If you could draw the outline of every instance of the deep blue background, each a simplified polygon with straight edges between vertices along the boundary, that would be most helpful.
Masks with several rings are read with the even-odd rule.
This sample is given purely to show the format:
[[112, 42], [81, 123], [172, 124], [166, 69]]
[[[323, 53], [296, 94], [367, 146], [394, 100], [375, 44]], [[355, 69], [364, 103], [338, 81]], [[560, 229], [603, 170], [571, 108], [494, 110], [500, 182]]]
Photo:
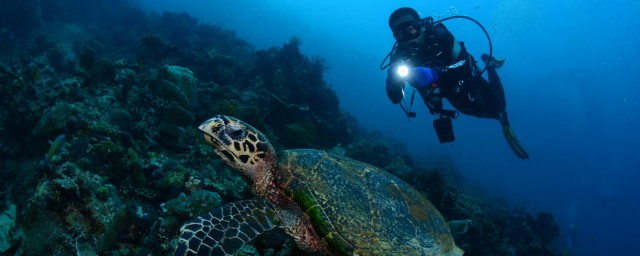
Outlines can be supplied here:
[[[622, 0], [598, 1], [559, 0], [529, 1], [508, 0], [498, 1], [435, 1], [329, 0], [317, 1], [287, 0], [257, 1], [253, 0], [215, 1], [189, 0], [139, 0], [141, 5], [153, 10], [187, 11], [202, 21], [220, 25], [236, 31], [238, 36], [251, 42], [259, 49], [282, 45], [294, 34], [303, 40], [302, 51], [308, 55], [320, 55], [328, 59], [333, 69], [325, 77], [338, 94], [343, 108], [353, 114], [363, 126], [395, 136], [405, 142], [412, 153], [428, 161], [437, 161], [432, 154], [451, 158], [468, 181], [483, 186], [492, 194], [529, 207], [533, 210], [553, 212], [565, 233], [571, 225], [577, 227], [577, 235], [573, 240], [573, 250], [576, 255], [632, 255], [640, 243], [639, 204], [640, 137], [637, 130], [640, 125], [640, 64], [639, 60], [640, 33], [640, 1]], [[511, 123], [532, 159], [524, 161], [516, 158], [504, 141], [497, 121], [463, 116], [454, 122], [457, 140], [453, 144], [438, 144], [428, 113], [421, 100], [416, 100], [417, 118], [409, 122], [398, 107], [391, 104], [386, 97], [384, 86], [385, 73], [378, 70], [379, 64], [394, 42], [387, 25], [388, 15], [402, 5], [413, 7], [424, 16], [443, 17], [453, 15], [468, 15], [477, 19], [489, 30], [494, 46], [494, 55], [508, 59], [505, 66], [499, 70], [505, 88]], [[475, 24], [465, 20], [453, 20], [445, 23], [458, 39], [464, 41], [470, 52], [477, 57], [488, 50], [486, 38]]]

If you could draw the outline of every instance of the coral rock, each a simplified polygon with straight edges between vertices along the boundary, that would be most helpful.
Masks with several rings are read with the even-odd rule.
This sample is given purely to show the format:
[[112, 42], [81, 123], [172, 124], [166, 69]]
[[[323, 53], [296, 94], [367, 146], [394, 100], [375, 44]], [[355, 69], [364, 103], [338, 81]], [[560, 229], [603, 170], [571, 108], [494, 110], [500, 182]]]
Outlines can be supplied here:
[[190, 101], [189, 99], [181, 89], [181, 88], [177, 86], [172, 82], [162, 79], [157, 79], [152, 81], [148, 83], [149, 88], [154, 94], [163, 99], [171, 102], [175, 102], [184, 107], [189, 107]]
[[63, 102], [57, 104], [47, 111], [38, 122], [32, 132], [33, 136], [43, 137], [47, 137], [53, 135], [51, 134], [59, 133], [64, 130], [70, 118], [80, 113], [80, 108], [70, 104]]
[[190, 69], [178, 66], [170, 66], [168, 65], [158, 70], [158, 79], [163, 79], [171, 82], [180, 88], [186, 96], [190, 99], [191, 103], [195, 103], [194, 102], [196, 91], [197, 78], [194, 77], [193, 73]]

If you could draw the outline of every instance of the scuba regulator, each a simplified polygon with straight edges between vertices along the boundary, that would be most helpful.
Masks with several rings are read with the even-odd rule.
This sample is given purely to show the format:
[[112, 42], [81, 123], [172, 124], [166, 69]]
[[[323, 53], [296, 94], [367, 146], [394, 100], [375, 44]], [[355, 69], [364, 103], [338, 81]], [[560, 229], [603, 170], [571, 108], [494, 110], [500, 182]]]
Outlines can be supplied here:
[[[452, 123], [452, 119], [456, 119], [459, 115], [458, 111], [441, 109], [435, 110], [428, 103], [427, 106], [432, 114], [439, 114], [439, 117], [433, 121], [433, 125], [439, 140], [442, 143], [451, 142], [455, 140]], [[470, 20], [478, 25], [482, 30], [487, 38], [489, 46], [489, 59], [492, 59], [492, 43], [488, 33], [484, 27], [476, 20], [470, 17], [458, 15], [459, 16], [452, 16], [434, 21], [432, 17], [427, 17], [420, 20], [421, 29], [431, 31], [436, 24], [449, 20], [458, 18]], [[397, 69], [395, 71], [391, 70], [390, 72], [396, 72], [399, 78], [406, 79], [409, 73], [412, 56], [417, 53], [413, 53], [408, 56], [403, 56], [398, 65], [392, 67]], [[413, 91], [408, 107], [406, 101], [399, 104], [401, 108], [408, 118], [415, 118], [417, 113], [411, 111], [413, 104], [416, 89], [413, 87]], [[396, 41], [389, 52], [382, 61], [380, 65], [380, 70], [384, 70], [391, 67], [392, 64], [390, 58], [397, 51], [399, 42]], [[487, 69], [489, 65], [485, 65], [484, 69], [474, 76], [480, 77]], [[388, 59], [389, 63], [385, 64]]]

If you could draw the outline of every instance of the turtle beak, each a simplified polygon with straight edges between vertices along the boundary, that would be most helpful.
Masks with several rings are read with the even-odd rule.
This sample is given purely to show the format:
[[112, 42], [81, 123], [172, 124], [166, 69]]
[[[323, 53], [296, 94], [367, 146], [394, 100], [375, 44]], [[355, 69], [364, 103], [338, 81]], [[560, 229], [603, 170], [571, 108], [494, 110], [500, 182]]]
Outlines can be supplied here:
[[220, 147], [224, 145], [220, 139], [220, 132], [224, 130], [225, 122], [224, 116], [218, 115], [202, 123], [199, 127], [200, 130], [204, 132], [204, 137], [208, 143], [215, 147]]
[[231, 150], [229, 150], [233, 143], [229, 140], [228, 136], [224, 133], [226, 125], [232, 120], [225, 116], [221, 115], [218, 115], [202, 123], [199, 127], [200, 130], [204, 132], [204, 136], [206, 141], [218, 150], [214, 151], [230, 164], [234, 164], [239, 157]]

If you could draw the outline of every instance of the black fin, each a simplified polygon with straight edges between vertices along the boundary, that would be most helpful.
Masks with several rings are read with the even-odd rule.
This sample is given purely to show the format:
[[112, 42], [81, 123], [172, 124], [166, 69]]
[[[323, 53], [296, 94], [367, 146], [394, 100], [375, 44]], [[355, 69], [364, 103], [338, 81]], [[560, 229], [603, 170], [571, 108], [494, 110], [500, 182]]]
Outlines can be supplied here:
[[506, 112], [500, 114], [499, 122], [500, 121], [505, 139], [512, 150], [519, 158], [524, 159], [529, 159], [529, 156], [520, 143], [512, 129], [510, 125], [507, 117]]

